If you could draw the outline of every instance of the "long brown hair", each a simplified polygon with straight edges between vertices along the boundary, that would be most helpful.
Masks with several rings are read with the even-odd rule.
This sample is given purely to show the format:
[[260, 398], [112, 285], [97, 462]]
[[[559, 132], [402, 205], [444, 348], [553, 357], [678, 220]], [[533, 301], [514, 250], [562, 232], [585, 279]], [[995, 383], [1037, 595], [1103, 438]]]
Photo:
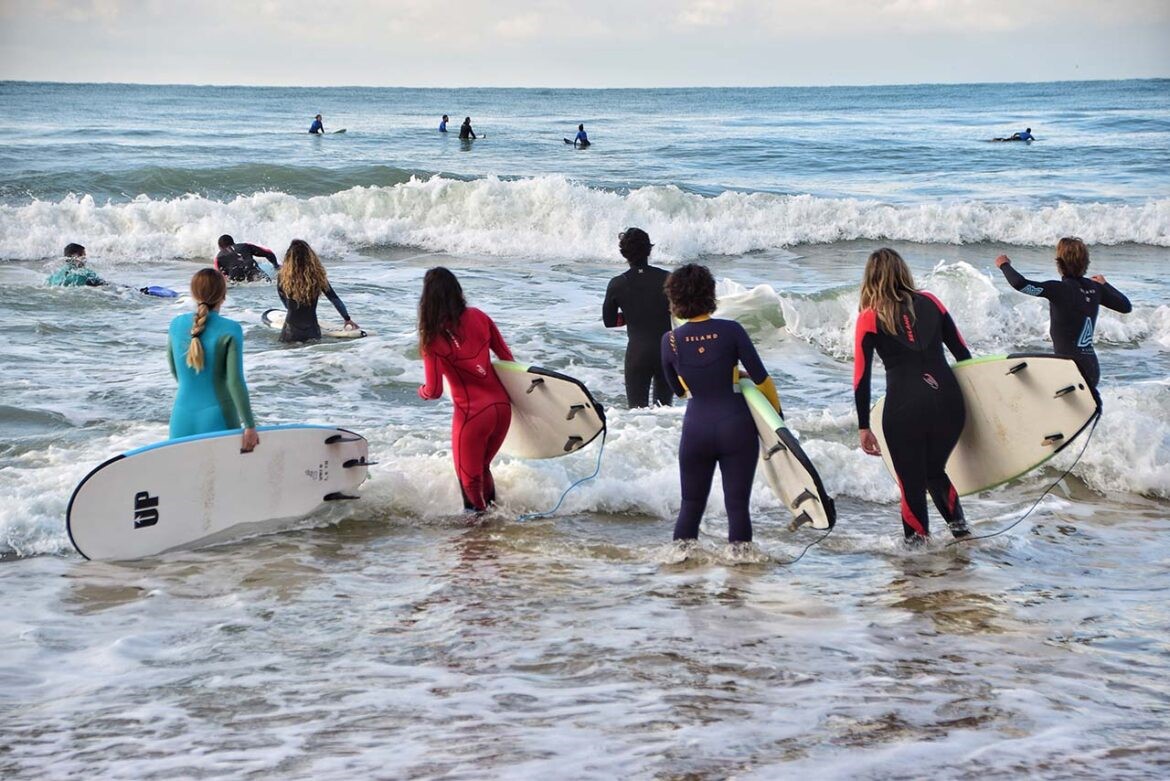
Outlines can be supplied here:
[[315, 251], [304, 240], [294, 239], [289, 246], [277, 275], [279, 287], [289, 299], [310, 307], [329, 286], [327, 275]]
[[461, 286], [455, 275], [445, 267], [435, 267], [426, 272], [418, 307], [418, 329], [420, 354], [424, 354], [428, 345], [436, 338], [443, 335], [456, 326], [467, 307]]
[[1083, 241], [1076, 237], [1066, 237], [1060, 239], [1056, 248], [1056, 263], [1058, 271], [1062, 276], [1077, 277], [1083, 277], [1089, 266], [1089, 252]]
[[917, 291], [911, 271], [899, 253], [889, 248], [882, 248], [872, 252], [867, 261], [860, 290], [859, 311], [874, 309], [883, 330], [891, 334], [897, 333], [898, 316], [905, 311], [913, 322], [915, 318], [912, 295]]
[[186, 357], [186, 364], [198, 373], [204, 369], [204, 349], [199, 337], [205, 328], [209, 313], [226, 299], [227, 286], [224, 276], [215, 268], [204, 268], [194, 274], [190, 284], [191, 293], [197, 304], [196, 314], [190, 332], [191, 338]]

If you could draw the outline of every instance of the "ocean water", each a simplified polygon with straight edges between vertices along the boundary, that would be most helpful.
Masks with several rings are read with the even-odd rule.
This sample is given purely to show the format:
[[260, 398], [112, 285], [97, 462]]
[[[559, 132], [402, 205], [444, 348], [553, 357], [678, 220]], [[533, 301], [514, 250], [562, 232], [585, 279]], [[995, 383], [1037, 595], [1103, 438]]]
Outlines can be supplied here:
[[[477, 90], [285, 89], [0, 83], [0, 557], [0, 776], [7, 778], [745, 778], [1164, 778], [1169, 770], [1170, 648], [1170, 340], [1170, 80], [1122, 82], [748, 90]], [[164, 438], [174, 390], [164, 356], [166, 323], [192, 305], [116, 289], [56, 289], [43, 284], [67, 241], [86, 244], [94, 268], [113, 283], [184, 288], [224, 232], [283, 251], [293, 237], [311, 242], [367, 339], [285, 347], [258, 320], [278, 300], [270, 284], [233, 287], [223, 313], [244, 323], [251, 401], [262, 424], [319, 421], [363, 432], [379, 464], [344, 520], [125, 566], [85, 562], [70, 548], [63, 513], [75, 484], [106, 457]], [[1007, 528], [1069, 467], [1072, 472], [1011, 532], [976, 544], [909, 551], [901, 546], [896, 489], [880, 462], [857, 449], [850, 351], [862, 263], [876, 246], [895, 246], [924, 286], [946, 302], [976, 355], [1048, 348], [1046, 304], [1011, 291], [991, 263], [1003, 251], [1030, 277], [1050, 278], [1054, 241], [1072, 233], [1091, 243], [1093, 267], [1134, 300], [1132, 314], [1101, 313], [1097, 338], [1106, 413], [1078, 463], [1078, 443], [1023, 480], [964, 501], [978, 534]], [[720, 312], [745, 324], [778, 384], [788, 417], [838, 502], [839, 528], [792, 566], [814, 533], [792, 533], [761, 477], [752, 498], [758, 549], [745, 555], [728, 550], [719, 484], [712, 493], [699, 550], [684, 561], [668, 542], [679, 493], [676, 454], [683, 409], [625, 410], [621, 372], [624, 336], [599, 322], [604, 284], [623, 269], [615, 235], [632, 224], [652, 234], [656, 263], [706, 262], [719, 280]], [[519, 359], [579, 376], [610, 412], [600, 476], [571, 492], [556, 517], [520, 522], [519, 515], [551, 508], [569, 482], [593, 472], [598, 447], [546, 463], [499, 459], [500, 510], [483, 526], [466, 525], [449, 457], [449, 402], [421, 402], [413, 322], [423, 272], [442, 263], [460, 275], [470, 303], [491, 313]], [[471, 144], [434, 132], [442, 112], [487, 134]], [[347, 133], [316, 138], [304, 132], [315, 112]], [[985, 141], [1027, 127], [1040, 139], [1031, 145]], [[564, 145], [583, 121], [595, 146], [580, 152]]]

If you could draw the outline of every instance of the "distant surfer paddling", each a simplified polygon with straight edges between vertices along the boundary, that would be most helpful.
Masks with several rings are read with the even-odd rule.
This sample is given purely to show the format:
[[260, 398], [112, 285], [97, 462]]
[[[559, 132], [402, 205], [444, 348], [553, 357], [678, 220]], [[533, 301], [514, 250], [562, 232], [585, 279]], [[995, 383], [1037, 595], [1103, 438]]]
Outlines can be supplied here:
[[191, 281], [191, 293], [197, 304], [197, 312], [180, 315], [172, 320], [168, 333], [167, 354], [170, 370], [178, 385], [170, 422], [170, 437], [175, 438], [243, 428], [241, 452], [251, 452], [259, 443], [243, 369], [244, 334], [239, 323], [220, 315], [219, 311], [226, 297], [227, 287], [224, 277], [214, 269], [206, 268], [196, 272]]
[[304, 240], [294, 239], [290, 244], [277, 274], [277, 292], [287, 311], [280, 338], [281, 342], [300, 342], [321, 338], [321, 331], [316, 312], [320, 295], [326, 296], [343, 319], [347, 331], [360, 327], [350, 317], [345, 305], [329, 283], [324, 267], [314, 250]]
[[236, 243], [231, 235], [225, 234], [218, 238], [219, 251], [213, 262], [214, 266], [231, 282], [244, 282], [269, 281], [269, 277], [257, 264], [255, 257], [260, 256], [268, 260], [278, 272], [280, 267], [274, 252], [268, 248], [244, 242]]
[[459, 138], [462, 140], [473, 140], [478, 138], [471, 125], [471, 117], [466, 117], [461, 126], [459, 132]]
[[629, 228], [618, 235], [619, 251], [629, 264], [629, 270], [611, 279], [607, 287], [602, 309], [603, 324], [608, 328], [626, 327], [627, 341], [624, 366], [627, 403], [630, 408], [648, 407], [652, 388], [655, 405], [670, 406], [672, 399], [672, 392], [664, 371], [660, 350], [662, 336], [671, 329], [670, 305], [663, 287], [670, 272], [649, 265], [648, 260], [653, 246], [647, 233], [639, 228]]
[[563, 139], [566, 144], [570, 144], [575, 147], [583, 149], [589, 147], [591, 143], [584, 128], [583, 124], [578, 124], [578, 131], [575, 137], [571, 142], [568, 138]]
[[314, 119], [308, 131], [310, 134], [321, 135], [325, 133], [322, 116], [321, 114], [316, 114]]
[[994, 262], [1013, 288], [1021, 293], [1049, 300], [1050, 334], [1055, 354], [1072, 358], [1081, 370], [1099, 406], [1101, 401], [1097, 388], [1100, 378], [1100, 368], [1093, 344], [1098, 313], [1101, 306], [1123, 314], [1132, 312], [1132, 305], [1128, 298], [1107, 282], [1103, 276], [1084, 277], [1089, 265], [1089, 250], [1080, 238], [1066, 237], [1059, 240], [1056, 249], [1056, 267], [1061, 279], [1038, 282], [1027, 279], [1015, 269], [1007, 255], [999, 255]]
[[999, 142], [1010, 142], [1015, 141], [1030, 142], [1035, 140], [1031, 132], [1031, 128], [1030, 127], [1023, 131], [1014, 133], [1006, 137], [997, 137], [992, 139], [992, 141]]
[[511, 352], [491, 318], [480, 310], [467, 306], [461, 286], [454, 274], [443, 266], [426, 271], [419, 307], [418, 321], [419, 349], [425, 368], [425, 383], [418, 388], [418, 395], [426, 401], [441, 398], [445, 378], [453, 403], [452, 453], [466, 511], [481, 513], [496, 500], [496, 489], [490, 466], [508, 432], [512, 416], [510, 400], [491, 363], [491, 352], [503, 360], [514, 360]]
[[51, 286], [74, 287], [99, 287], [107, 284], [92, 268], [87, 267], [87, 257], [85, 247], [77, 243], [69, 243], [64, 249], [63, 253], [65, 264], [50, 275], [46, 280], [46, 284]]
[[870, 384], [875, 350], [885, 366], [887, 393], [881, 425], [901, 493], [901, 518], [906, 542], [921, 543], [929, 536], [926, 496], [928, 492], [956, 539], [970, 535], [956, 490], [945, 470], [948, 459], [958, 441], [966, 421], [966, 408], [959, 385], [943, 351], [944, 344], [958, 361], [972, 357], [949, 313], [937, 297], [916, 288], [909, 268], [898, 252], [884, 247], [870, 254], [863, 275], [855, 337], [854, 391], [861, 447], [866, 454], [881, 456], [879, 442], [870, 428]]
[[751, 490], [759, 456], [758, 432], [744, 396], [736, 391], [740, 364], [778, 412], [780, 407], [775, 388], [746, 331], [734, 320], [710, 318], [716, 307], [714, 278], [705, 266], [689, 263], [675, 270], [666, 281], [666, 291], [674, 316], [689, 321], [664, 335], [660, 341], [660, 356], [668, 382], [678, 395], [691, 394], [683, 421], [679, 455], [681, 503], [673, 535], [674, 541], [696, 541], [717, 464], [722, 478], [730, 544], [751, 542], [753, 538], [749, 507]]

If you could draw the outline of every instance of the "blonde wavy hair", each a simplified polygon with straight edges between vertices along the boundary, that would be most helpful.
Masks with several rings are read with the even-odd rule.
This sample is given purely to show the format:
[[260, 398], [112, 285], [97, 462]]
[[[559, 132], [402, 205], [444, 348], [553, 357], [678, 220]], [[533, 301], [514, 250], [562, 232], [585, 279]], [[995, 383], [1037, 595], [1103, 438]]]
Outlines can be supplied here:
[[278, 285], [288, 298], [302, 305], [312, 305], [329, 286], [325, 270], [314, 250], [304, 240], [294, 239], [289, 246], [277, 275]]
[[874, 309], [883, 330], [890, 334], [896, 334], [899, 314], [906, 312], [913, 322], [915, 318], [912, 295], [917, 291], [911, 271], [902, 257], [894, 249], [882, 248], [872, 252], [866, 263], [860, 292], [859, 311]]
[[206, 326], [206, 322], [211, 311], [225, 300], [227, 291], [226, 281], [222, 273], [213, 268], [205, 268], [195, 273], [191, 280], [190, 289], [193, 297], [197, 303], [197, 310], [190, 333], [191, 337], [186, 356], [186, 365], [199, 373], [204, 369], [205, 353], [200, 337]]

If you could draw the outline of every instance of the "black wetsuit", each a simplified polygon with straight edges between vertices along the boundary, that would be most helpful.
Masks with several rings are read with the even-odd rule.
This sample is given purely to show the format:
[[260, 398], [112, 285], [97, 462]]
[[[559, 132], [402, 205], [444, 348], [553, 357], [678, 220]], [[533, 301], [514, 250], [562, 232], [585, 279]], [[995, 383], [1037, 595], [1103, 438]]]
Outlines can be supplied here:
[[[281, 342], [299, 342], [321, 338], [321, 332], [316, 313], [319, 296], [309, 305], [302, 304], [288, 297], [278, 284], [278, 294], [288, 310], [280, 338]], [[330, 285], [323, 292], [346, 322], [350, 319], [346, 307]]]
[[261, 256], [265, 258], [273, 265], [274, 269], [280, 269], [275, 253], [270, 249], [249, 243], [237, 243], [219, 251], [214, 261], [215, 267], [231, 281], [246, 281], [250, 282], [270, 279], [259, 267], [254, 256]]
[[939, 511], [958, 536], [960, 528], [966, 533], [957, 493], [945, 471], [947, 461], [961, 434], [967, 416], [961, 391], [943, 352], [944, 343], [958, 361], [972, 357], [946, 308], [930, 293], [913, 293], [914, 317], [903, 311], [896, 335], [883, 331], [874, 309], [864, 310], [858, 317], [855, 342], [854, 395], [860, 430], [870, 428], [870, 383], [875, 349], [886, 369], [886, 401], [881, 424], [901, 493], [901, 515], [906, 538], [929, 535], [926, 498], [928, 490]]
[[660, 349], [663, 334], [670, 330], [671, 325], [668, 301], [664, 291], [664, 283], [670, 272], [648, 265], [633, 266], [624, 273], [611, 279], [607, 288], [602, 313], [604, 325], [611, 328], [626, 325], [628, 341], [625, 357], [625, 382], [628, 407], [632, 408], [649, 406], [652, 384], [655, 403], [665, 406], [671, 405], [672, 394], [663, 371]]
[[1121, 313], [1132, 312], [1132, 305], [1127, 297], [1108, 284], [1102, 284], [1084, 277], [1064, 277], [1060, 280], [1034, 282], [1027, 279], [1012, 267], [1008, 262], [1000, 266], [1004, 276], [1013, 288], [1028, 295], [1044, 298], [1049, 301], [1050, 323], [1050, 335], [1056, 355], [1072, 357], [1078, 365], [1099, 404], [1100, 400], [1096, 390], [1100, 377], [1099, 363], [1093, 345], [1095, 325], [1100, 305]]
[[709, 319], [689, 322], [661, 337], [661, 359], [668, 381], [679, 396], [685, 393], [680, 377], [692, 395], [685, 412], [679, 451], [681, 504], [673, 539], [696, 539], [717, 464], [720, 468], [731, 542], [745, 542], [753, 539], [749, 508], [751, 491], [759, 454], [758, 433], [746, 401], [736, 389], [734, 370], [741, 362], [757, 385], [768, 379], [768, 374], [743, 327], [733, 320]]
[[470, 123], [465, 122], [460, 126], [459, 137], [462, 140], [473, 139], [478, 138], [474, 132]]

